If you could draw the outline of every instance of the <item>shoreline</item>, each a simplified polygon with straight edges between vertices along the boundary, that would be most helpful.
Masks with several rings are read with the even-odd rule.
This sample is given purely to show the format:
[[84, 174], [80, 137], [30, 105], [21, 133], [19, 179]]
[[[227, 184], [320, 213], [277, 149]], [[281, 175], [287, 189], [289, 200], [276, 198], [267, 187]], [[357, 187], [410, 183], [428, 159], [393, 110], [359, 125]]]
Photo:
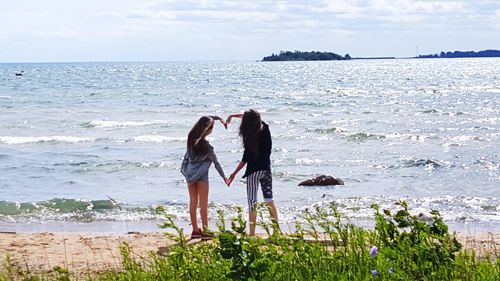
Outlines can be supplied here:
[[[0, 222], [0, 233], [39, 233], [43, 232], [60, 233], [83, 233], [120, 234], [133, 233], [137, 232], [142, 233], [166, 232], [158, 227], [164, 220], [144, 220], [142, 221], [105, 221], [83, 222], [33, 222], [29, 223], [7, 222]], [[454, 232], [470, 234], [500, 233], [500, 223], [496, 222], [445, 222], [449, 228], [450, 233]], [[366, 229], [374, 229], [373, 220], [345, 221], [351, 223]], [[175, 221], [176, 225], [190, 232], [191, 227], [189, 222], [185, 221]], [[281, 223], [281, 228], [286, 231], [294, 230], [294, 223]], [[209, 221], [209, 228], [216, 229], [216, 221]]]
[[[10, 265], [22, 271], [43, 274], [53, 272], [55, 265], [68, 269], [72, 275], [78, 279], [103, 271], [120, 269], [122, 265], [122, 258], [120, 248], [124, 242], [129, 246], [131, 256], [138, 261], [151, 261], [151, 253], [163, 252], [166, 247], [176, 243], [164, 234], [172, 231], [157, 227], [161, 220], [127, 222], [118, 221], [101, 221], [89, 223], [52, 222], [48, 223], [0, 223], [0, 252], [3, 262], [0, 266], [0, 271], [6, 270], [7, 256], [10, 260]], [[490, 254], [500, 255], [500, 227], [493, 223], [448, 223], [450, 235], [456, 232], [457, 238], [463, 246], [462, 251], [474, 251], [478, 257], [484, 257]], [[184, 228], [185, 235], [189, 235], [192, 231], [189, 222], [176, 221], [177, 226]], [[291, 224], [282, 224], [281, 228], [286, 233], [293, 232], [294, 228]], [[367, 229], [373, 229], [373, 223], [352, 222], [357, 225]], [[209, 227], [214, 230], [218, 228], [212, 220]], [[264, 230], [257, 228], [258, 235], [264, 235]]]
[[[119, 247], [125, 243], [129, 246], [131, 257], [138, 261], [148, 262], [152, 258], [151, 253], [162, 252], [167, 247], [176, 243], [167, 237], [162, 231], [152, 232], [122, 234], [42, 232], [28, 233], [0, 233], [0, 255], [3, 259], [0, 271], [6, 270], [6, 260], [9, 256], [10, 265], [22, 271], [34, 273], [52, 273], [56, 265], [68, 269], [71, 275], [78, 279], [107, 270], [117, 270], [121, 268], [123, 259]], [[471, 235], [464, 233], [457, 233], [457, 237], [463, 247], [462, 251], [469, 251], [474, 250], [478, 257], [485, 257], [491, 254], [496, 255], [500, 254], [500, 233], [486, 233]], [[194, 239], [193, 243], [200, 242]]]

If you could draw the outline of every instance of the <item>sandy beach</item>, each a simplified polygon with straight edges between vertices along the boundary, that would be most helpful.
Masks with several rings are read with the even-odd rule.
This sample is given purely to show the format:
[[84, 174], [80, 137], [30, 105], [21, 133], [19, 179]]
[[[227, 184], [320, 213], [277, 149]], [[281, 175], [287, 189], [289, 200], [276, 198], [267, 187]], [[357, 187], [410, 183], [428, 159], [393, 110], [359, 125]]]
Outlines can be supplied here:
[[[4, 260], [8, 254], [11, 260], [11, 264], [24, 271], [37, 272], [50, 272], [54, 266], [60, 266], [69, 269], [74, 276], [85, 276], [89, 273], [110, 269], [120, 268], [121, 264], [120, 245], [125, 241], [130, 247], [132, 256], [139, 259], [148, 259], [149, 253], [156, 252], [162, 248], [174, 244], [163, 233], [157, 232], [143, 233], [135, 232], [128, 234], [73, 233], [44, 232], [40, 233], [6, 233], [0, 233], [0, 254]], [[458, 232], [458, 237], [464, 247], [464, 250], [475, 250], [478, 256], [484, 256], [489, 253], [500, 254], [500, 233], [485, 233], [472, 235]]]
[[0, 254], [4, 260], [8, 254], [11, 260], [11, 264], [24, 271], [35, 272], [50, 272], [54, 266], [60, 266], [68, 269], [73, 273], [79, 276], [84, 276], [88, 272], [95, 272], [103, 270], [120, 268], [121, 262], [120, 245], [125, 242], [130, 246], [132, 256], [136, 258], [147, 258], [150, 252], [157, 252], [160, 248], [173, 244], [163, 233], [106, 234], [90, 233], [56, 233], [44, 232], [42, 233], [0, 233]]

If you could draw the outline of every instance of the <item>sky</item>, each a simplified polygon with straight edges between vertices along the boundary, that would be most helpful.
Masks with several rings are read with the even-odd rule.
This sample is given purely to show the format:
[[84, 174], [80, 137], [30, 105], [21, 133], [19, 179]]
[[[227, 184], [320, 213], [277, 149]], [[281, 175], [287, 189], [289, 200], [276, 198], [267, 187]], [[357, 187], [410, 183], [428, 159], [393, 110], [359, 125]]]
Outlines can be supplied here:
[[78, 61], [207, 61], [230, 60], [259, 60], [271, 54], [289, 50], [334, 52], [342, 55], [349, 54], [353, 57], [368, 57], [383, 56], [406, 57], [443, 51], [500, 49], [500, 0], [446, 0], [442, 1], [424, 0], [291, 0], [287, 1], [229, 0], [34, 0], [0, 0], [0, 62], [55, 62]]

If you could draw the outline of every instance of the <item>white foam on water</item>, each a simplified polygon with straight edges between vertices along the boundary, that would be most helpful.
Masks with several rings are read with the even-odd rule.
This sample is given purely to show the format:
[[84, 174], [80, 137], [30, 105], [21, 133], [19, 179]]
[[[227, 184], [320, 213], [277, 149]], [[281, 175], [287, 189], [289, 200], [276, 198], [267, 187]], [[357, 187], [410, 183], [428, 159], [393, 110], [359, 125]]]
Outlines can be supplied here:
[[155, 143], [174, 142], [178, 142], [185, 141], [187, 137], [174, 137], [159, 135], [143, 135], [141, 136], [137, 136], [132, 139], [136, 142], [151, 143]]
[[89, 126], [97, 128], [120, 128], [131, 127], [144, 126], [162, 124], [171, 124], [172, 122], [167, 120], [163, 120], [141, 121], [122, 121], [102, 120], [93, 120], [88, 123]]
[[295, 160], [296, 165], [297, 164], [308, 165], [315, 165], [322, 164], [324, 161], [320, 159], [313, 159], [303, 158], [299, 158]]
[[38, 143], [59, 142], [74, 143], [87, 142], [91, 142], [95, 141], [95, 138], [78, 137], [70, 136], [53, 136], [31, 137], [13, 137], [5, 136], [0, 138], [0, 142], [8, 144], [19, 144]]

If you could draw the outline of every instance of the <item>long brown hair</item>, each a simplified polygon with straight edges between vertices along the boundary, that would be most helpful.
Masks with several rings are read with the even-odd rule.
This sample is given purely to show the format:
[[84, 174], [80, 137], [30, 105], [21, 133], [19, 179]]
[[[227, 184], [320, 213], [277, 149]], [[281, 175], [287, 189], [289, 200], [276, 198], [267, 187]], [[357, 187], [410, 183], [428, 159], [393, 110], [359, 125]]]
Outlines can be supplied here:
[[198, 120], [192, 128], [188, 135], [187, 142], [187, 148], [193, 152], [196, 156], [203, 155], [207, 154], [208, 150], [208, 143], [205, 139], [206, 133], [213, 127], [214, 123], [213, 119], [207, 116], [203, 116]]
[[243, 143], [245, 149], [247, 149], [255, 155], [257, 156], [258, 152], [258, 138], [262, 122], [261, 119], [260, 113], [255, 110], [252, 109], [245, 111], [243, 115], [242, 120], [239, 131], [239, 135], [242, 139]]

